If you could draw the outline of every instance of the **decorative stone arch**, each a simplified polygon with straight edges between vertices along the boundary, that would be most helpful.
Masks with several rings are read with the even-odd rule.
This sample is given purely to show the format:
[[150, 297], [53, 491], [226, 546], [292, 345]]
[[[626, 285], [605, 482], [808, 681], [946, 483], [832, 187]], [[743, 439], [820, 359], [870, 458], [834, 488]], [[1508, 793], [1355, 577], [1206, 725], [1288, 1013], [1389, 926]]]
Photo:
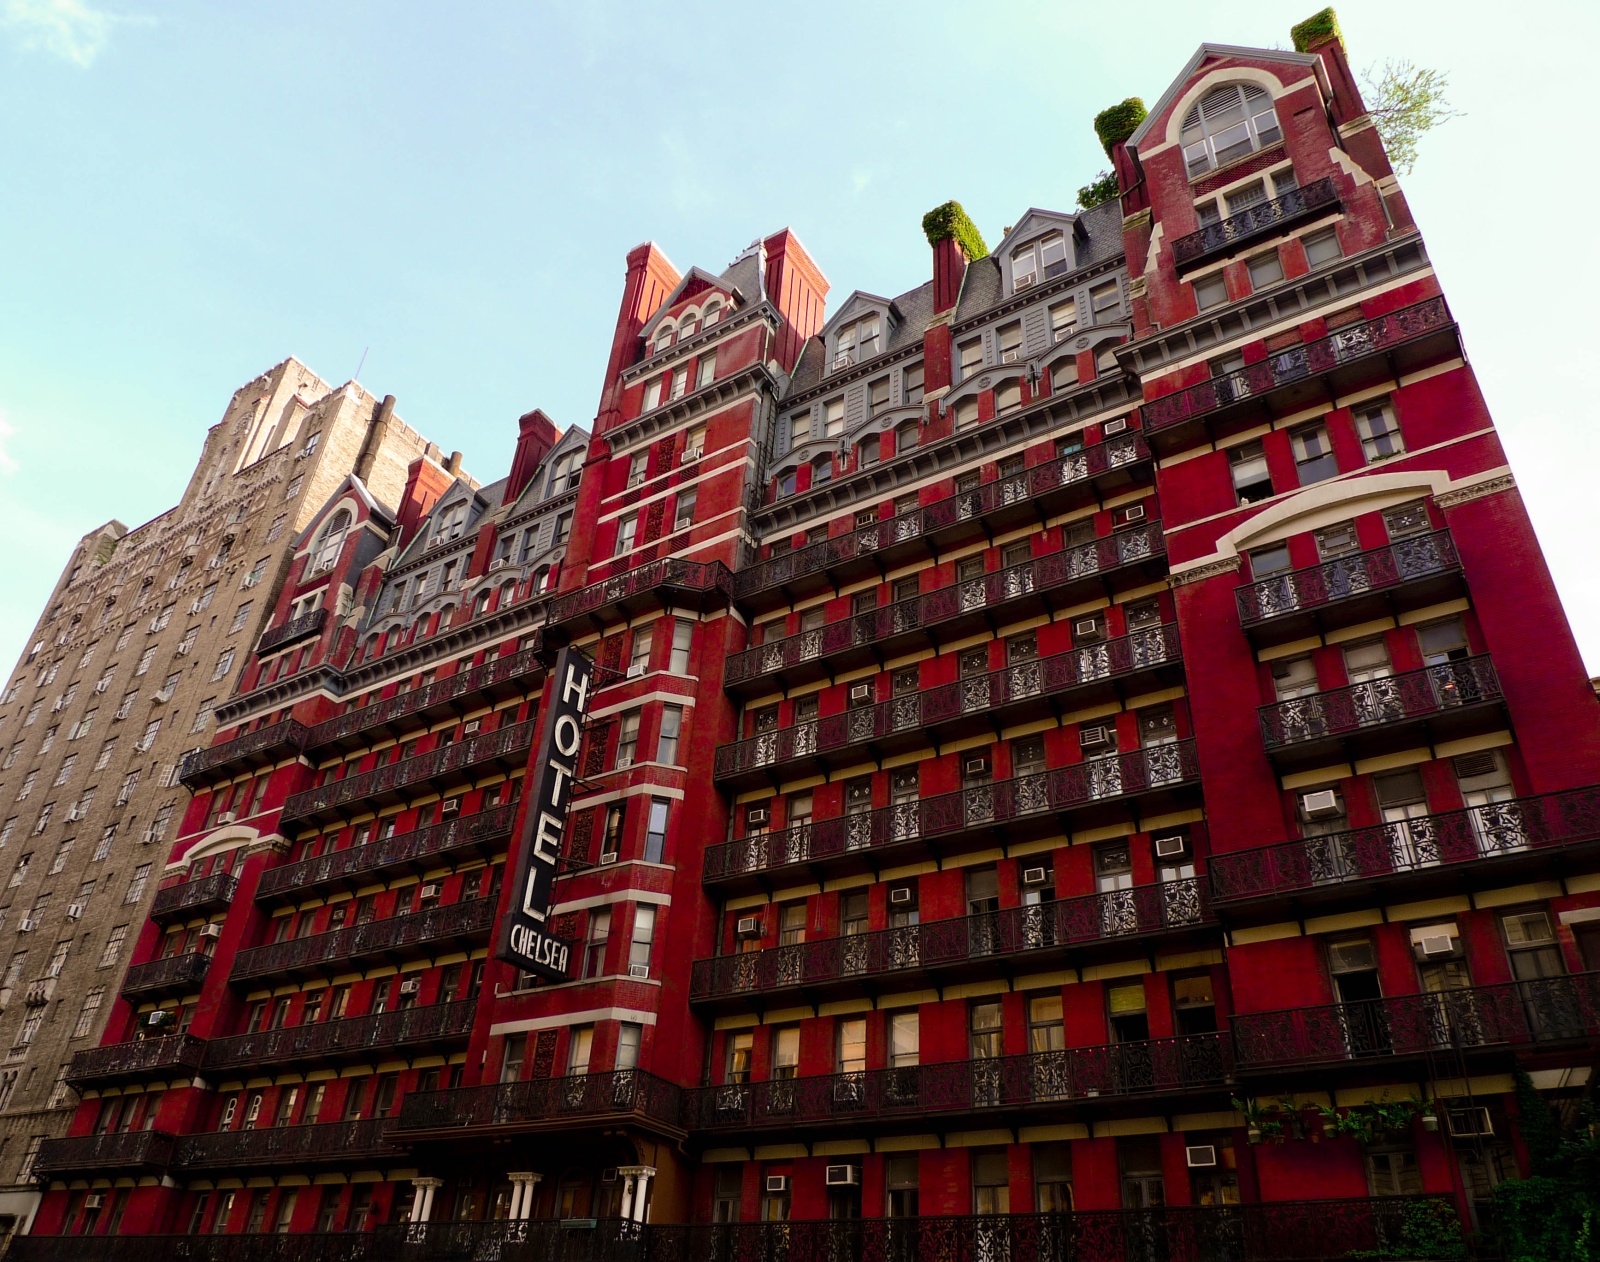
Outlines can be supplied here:
[[255, 848], [268, 846], [276, 848], [286, 845], [286, 840], [280, 834], [269, 834], [263, 837], [256, 828], [241, 824], [224, 825], [214, 830], [202, 840], [184, 852], [181, 858], [169, 861], [166, 866], [166, 872], [175, 872], [188, 868], [193, 862], [243, 847]]
[[1219, 539], [1217, 559], [1235, 556], [1294, 535], [1349, 519], [1358, 514], [1386, 509], [1428, 495], [1437, 495], [1449, 486], [1448, 474], [1439, 470], [1407, 470], [1315, 484], [1256, 514]]
[[[1302, 83], [1298, 79], [1292, 84], [1285, 84], [1280, 77], [1261, 67], [1235, 65], [1215, 68], [1197, 78], [1173, 104], [1165, 121], [1162, 146], [1179, 143], [1184, 118], [1203, 96], [1214, 88], [1235, 82], [1247, 82], [1263, 88], [1275, 101]], [[1283, 128], [1283, 120], [1279, 118], [1279, 128]]]

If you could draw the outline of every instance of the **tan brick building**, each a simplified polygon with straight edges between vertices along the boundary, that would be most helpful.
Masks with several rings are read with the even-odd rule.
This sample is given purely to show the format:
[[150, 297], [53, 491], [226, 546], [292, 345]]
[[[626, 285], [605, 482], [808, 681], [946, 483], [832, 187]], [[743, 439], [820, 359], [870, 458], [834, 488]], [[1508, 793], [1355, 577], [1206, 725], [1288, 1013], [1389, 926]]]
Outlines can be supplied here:
[[392, 397], [381, 402], [353, 381], [335, 389], [291, 357], [240, 388], [209, 433], [183, 496], [172, 509], [133, 531], [113, 520], [84, 536], [62, 572], [21, 659], [0, 688], [0, 1118], [0, 1241], [28, 1221], [39, 1197], [31, 1181], [32, 1156], [44, 1138], [63, 1134], [77, 1099], [61, 1077], [74, 1051], [97, 1044], [130, 951], [158, 888], [168, 839], [188, 798], [175, 773], [182, 754], [213, 739], [212, 707], [228, 698], [268, 616], [299, 533], [337, 485], [354, 472], [378, 501], [397, 505], [413, 460], [443, 461], [440, 451], [395, 417]]

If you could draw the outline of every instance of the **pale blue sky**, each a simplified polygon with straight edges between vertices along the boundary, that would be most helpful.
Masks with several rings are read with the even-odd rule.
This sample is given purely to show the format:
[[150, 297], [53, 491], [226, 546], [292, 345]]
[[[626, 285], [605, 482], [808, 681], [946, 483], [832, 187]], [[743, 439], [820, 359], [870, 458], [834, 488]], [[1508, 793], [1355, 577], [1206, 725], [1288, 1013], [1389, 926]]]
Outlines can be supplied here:
[[[854, 288], [899, 293], [930, 274], [920, 215], [950, 196], [962, 201], [991, 243], [1030, 205], [1070, 209], [1077, 189], [1105, 166], [1089, 124], [1098, 109], [1134, 94], [1153, 102], [1201, 41], [1287, 46], [1289, 26], [1317, 3], [917, 3], [693, 4], [152, 3], [147, 0], [0, 0], [0, 243], [0, 618], [0, 670], [13, 663], [73, 541], [108, 517], [139, 524], [177, 499], [204, 435], [238, 385], [292, 353], [333, 383], [349, 377], [368, 348], [361, 380], [486, 481], [506, 471], [519, 413], [541, 405], [562, 425], [589, 422], [596, 404], [627, 248], [650, 237], [680, 266], [722, 267], [755, 236], [792, 225], [833, 283], [833, 306]], [[1593, 670], [1600, 671], [1600, 603], [1590, 563], [1600, 446], [1589, 376], [1600, 255], [1586, 229], [1598, 185], [1585, 121], [1600, 5], [1356, 2], [1337, 6], [1357, 68], [1394, 56], [1449, 70], [1460, 117], [1428, 138], [1407, 187]]]

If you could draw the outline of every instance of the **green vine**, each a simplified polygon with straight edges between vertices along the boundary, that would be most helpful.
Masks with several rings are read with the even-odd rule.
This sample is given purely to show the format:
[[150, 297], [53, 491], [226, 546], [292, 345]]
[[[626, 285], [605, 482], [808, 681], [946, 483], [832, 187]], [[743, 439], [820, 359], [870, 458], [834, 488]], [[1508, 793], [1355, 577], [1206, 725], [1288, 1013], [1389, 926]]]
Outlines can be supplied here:
[[1600, 1262], [1600, 1119], [1592, 1097], [1585, 1101], [1578, 1123], [1570, 1132], [1564, 1132], [1559, 1118], [1525, 1072], [1517, 1071], [1515, 1078], [1519, 1130], [1528, 1150], [1532, 1174], [1526, 1179], [1507, 1179], [1494, 1189], [1494, 1219], [1504, 1257], [1510, 1262]]
[[1462, 1233], [1460, 1220], [1451, 1204], [1437, 1200], [1411, 1201], [1401, 1209], [1398, 1239], [1385, 1242], [1385, 1246], [1379, 1249], [1353, 1251], [1345, 1255], [1350, 1258], [1451, 1260], [1467, 1258], [1467, 1248]]
[[1094, 128], [1108, 159], [1112, 157], [1116, 145], [1126, 141], [1147, 117], [1147, 109], [1140, 98], [1128, 98], [1119, 104], [1105, 109], [1095, 116]]
[[1120, 190], [1116, 175], [1112, 172], [1102, 172], [1092, 183], [1079, 189], [1077, 195], [1077, 204], [1079, 208], [1086, 211], [1094, 208], [1119, 196]]
[[954, 238], [970, 262], [987, 257], [989, 251], [978, 229], [966, 213], [960, 203], [952, 200], [933, 209], [923, 217], [922, 227], [930, 246], [935, 246], [941, 241]]
[[1327, 7], [1301, 22], [1291, 27], [1291, 38], [1296, 51], [1305, 53], [1331, 39], [1342, 42], [1342, 35], [1335, 11], [1332, 7]]

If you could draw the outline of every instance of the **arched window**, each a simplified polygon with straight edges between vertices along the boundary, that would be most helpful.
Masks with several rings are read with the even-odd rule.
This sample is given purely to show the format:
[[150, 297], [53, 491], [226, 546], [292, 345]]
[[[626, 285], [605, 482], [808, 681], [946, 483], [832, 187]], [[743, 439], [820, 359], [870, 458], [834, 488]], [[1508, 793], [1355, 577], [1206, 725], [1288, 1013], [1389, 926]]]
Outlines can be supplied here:
[[1180, 139], [1189, 178], [1234, 161], [1281, 139], [1281, 133], [1270, 96], [1262, 87], [1250, 83], [1230, 83], [1211, 89], [1190, 111], [1184, 120]]
[[478, 593], [474, 600], [473, 610], [476, 617], [489, 611], [492, 592], [486, 589]]
[[549, 582], [550, 571], [548, 567], [540, 567], [534, 571], [533, 580], [533, 590], [543, 592], [547, 587]]
[[833, 473], [833, 461], [831, 455], [825, 454], [816, 458], [812, 462], [812, 472], [811, 485], [816, 486], [831, 480]]
[[499, 597], [496, 607], [503, 608], [511, 602], [515, 594], [516, 586], [515, 580], [504, 584], [499, 589]]
[[691, 311], [684, 316], [678, 330], [679, 340], [689, 337], [698, 331], [699, 325], [699, 316]]
[[858, 445], [857, 452], [857, 468], [866, 468], [878, 463], [880, 450], [880, 436], [876, 434], [871, 434], [862, 438]]
[[324, 529], [314, 562], [314, 569], [319, 570], [331, 567], [337, 559], [344, 540], [352, 521], [352, 514], [347, 510], [340, 510]]
[[722, 310], [720, 302], [712, 299], [706, 306], [702, 318], [703, 327], [709, 327], [715, 324], [720, 318]]
[[781, 498], [795, 493], [797, 484], [796, 470], [788, 469], [779, 474], [777, 485], [777, 493]]
[[573, 449], [559, 457], [552, 469], [549, 492], [552, 495], [560, 494], [575, 485], [581, 472], [578, 463], [582, 452]]
[[917, 446], [920, 434], [920, 424], [915, 420], [909, 420], [898, 426], [894, 432], [896, 453], [907, 452]]
[[997, 387], [995, 394], [996, 416], [1003, 416], [1020, 408], [1022, 404], [1022, 393], [1020, 380], [1012, 380], [1003, 383]]
[[1077, 360], [1075, 356], [1058, 359], [1050, 368], [1050, 375], [1052, 392], [1058, 392], [1077, 383], [1079, 378]]
[[671, 322], [663, 322], [658, 328], [654, 336], [652, 347], [653, 353], [659, 353], [672, 345], [675, 329]]

